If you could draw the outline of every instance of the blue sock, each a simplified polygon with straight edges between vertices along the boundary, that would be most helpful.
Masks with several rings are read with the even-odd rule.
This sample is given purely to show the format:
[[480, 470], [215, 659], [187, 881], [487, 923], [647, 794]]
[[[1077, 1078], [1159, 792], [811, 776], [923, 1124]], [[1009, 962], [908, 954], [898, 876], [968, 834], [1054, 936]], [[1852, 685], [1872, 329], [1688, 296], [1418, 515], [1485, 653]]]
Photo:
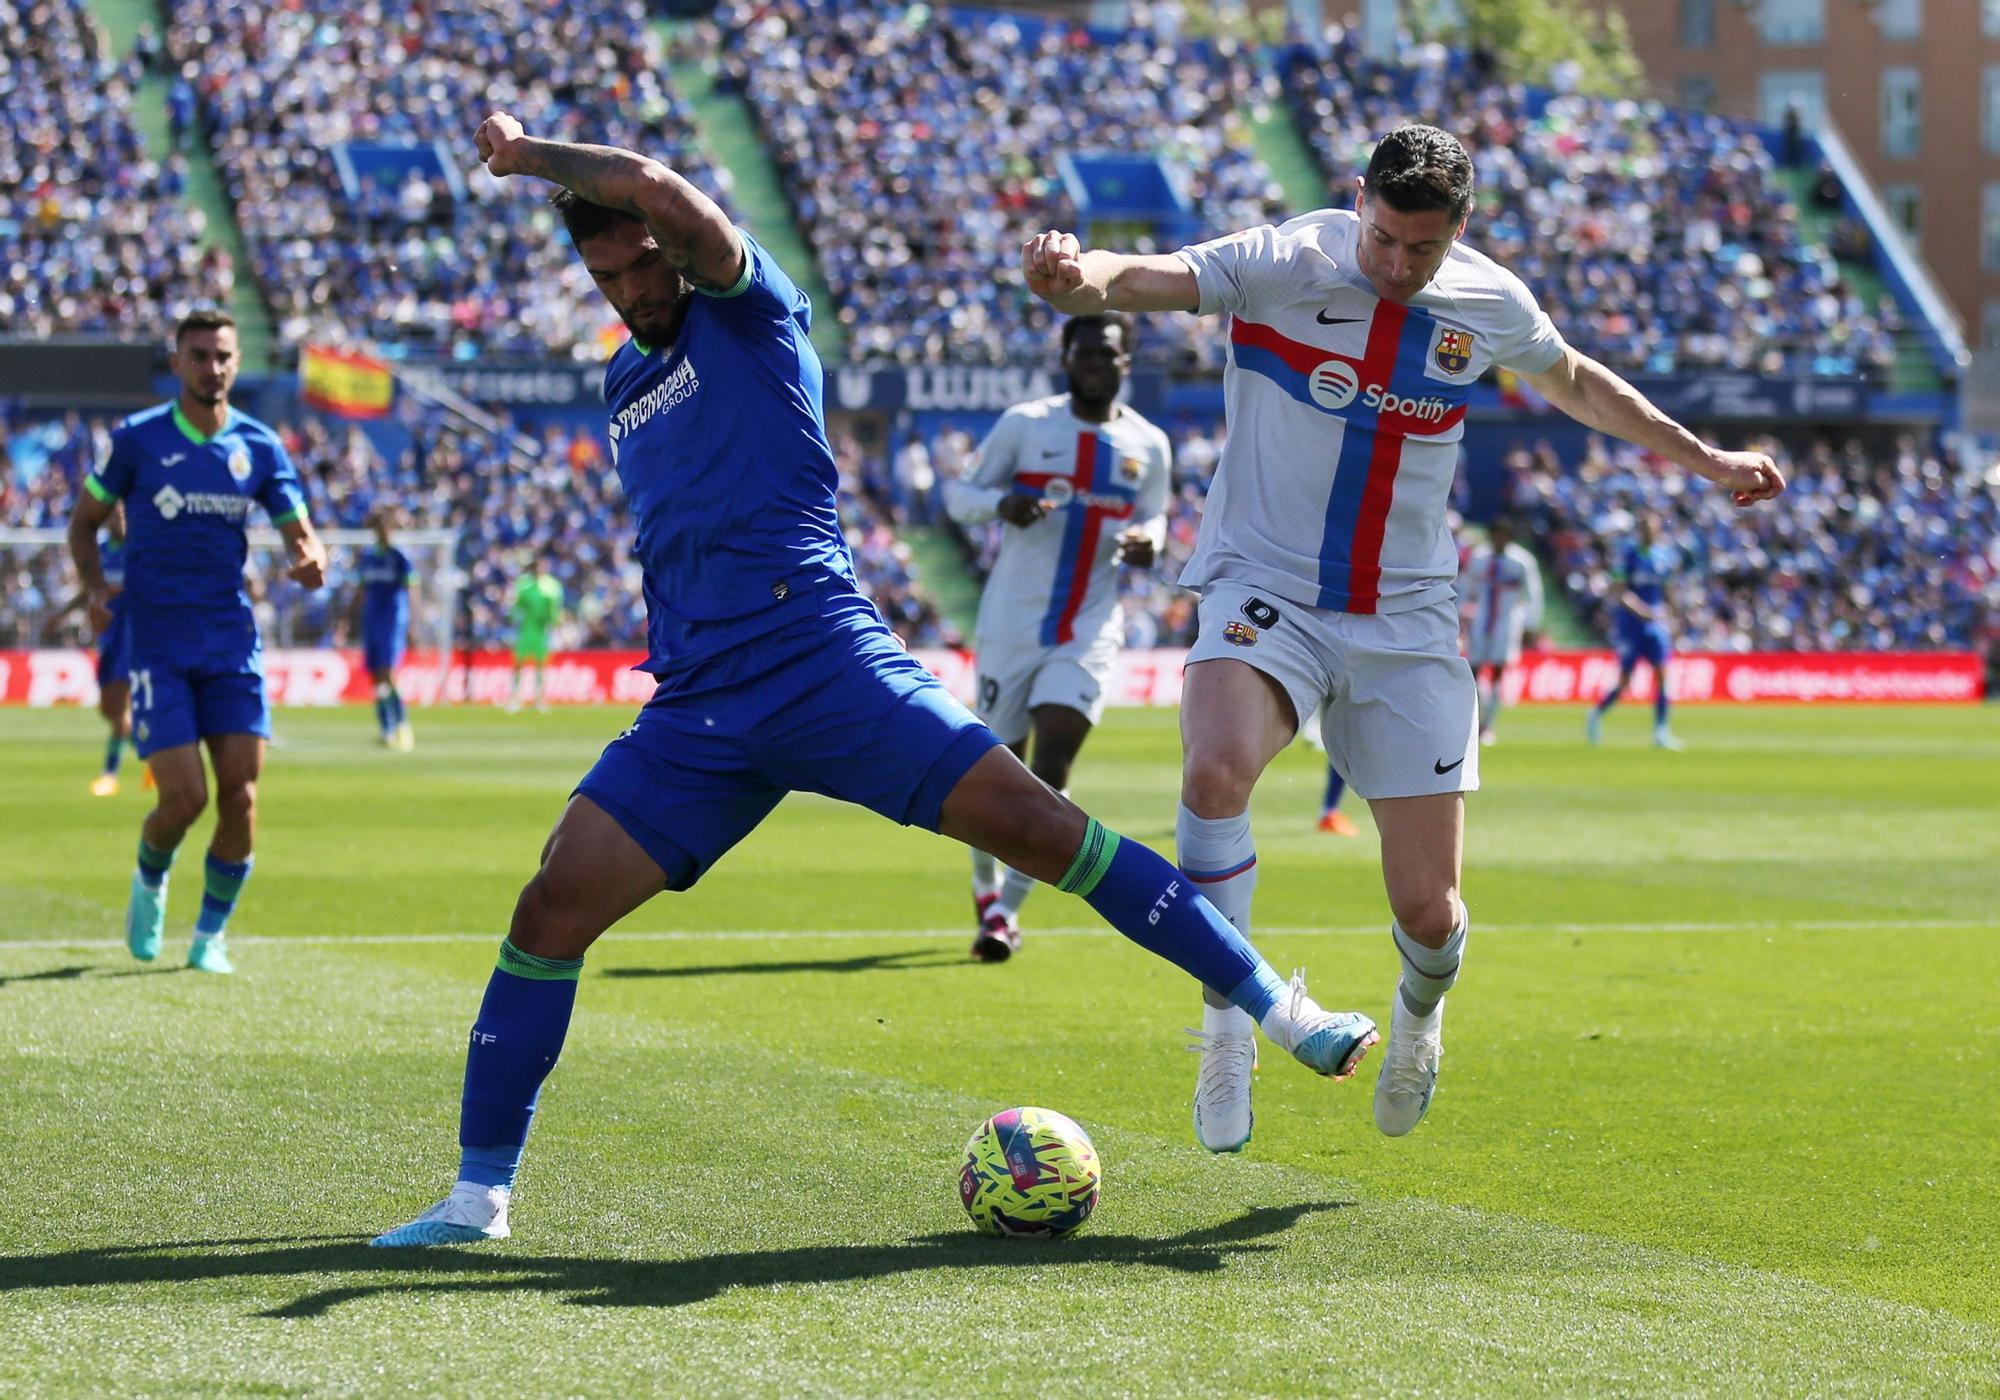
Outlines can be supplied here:
[[1613, 707], [1621, 697], [1628, 677], [1621, 675], [1619, 681], [1601, 698], [1596, 707], [1596, 712], [1601, 715]]
[[1656, 676], [1656, 693], [1654, 701], [1654, 717], [1657, 728], [1667, 725], [1669, 705], [1664, 672]]
[[391, 685], [388, 700], [390, 711], [390, 722], [392, 727], [399, 727], [406, 721], [406, 709], [398, 691]]
[[384, 689], [378, 686], [375, 702], [375, 710], [380, 732], [386, 735], [391, 731], [393, 724], [391, 717], [391, 703]]
[[205, 857], [203, 898], [195, 929], [196, 937], [216, 937], [222, 934], [252, 867], [253, 857], [237, 862], [223, 861], [211, 853]]
[[174, 850], [164, 851], [151, 847], [142, 836], [138, 852], [138, 875], [147, 888], [158, 889], [163, 885], [174, 859]]
[[121, 737], [113, 735], [108, 742], [103, 771], [106, 775], [115, 775], [119, 769], [125, 741]]
[[582, 959], [552, 960], [521, 952], [504, 940], [470, 1038], [464, 1081], [459, 1138], [461, 1149], [460, 1180], [512, 1189], [541, 1086], [560, 1054], [573, 1008]]
[[1327, 782], [1322, 811], [1322, 815], [1330, 814], [1337, 809], [1344, 795], [1346, 784], [1344, 777], [1329, 763], [1327, 773]]
[[1276, 972], [1172, 864], [1142, 845], [1127, 841], [1090, 818], [1081, 848], [1057, 887], [1083, 897], [1090, 906], [1129, 939], [1187, 971], [1205, 986], [1223, 990], [1228, 999], [1260, 1022], [1287, 988]]

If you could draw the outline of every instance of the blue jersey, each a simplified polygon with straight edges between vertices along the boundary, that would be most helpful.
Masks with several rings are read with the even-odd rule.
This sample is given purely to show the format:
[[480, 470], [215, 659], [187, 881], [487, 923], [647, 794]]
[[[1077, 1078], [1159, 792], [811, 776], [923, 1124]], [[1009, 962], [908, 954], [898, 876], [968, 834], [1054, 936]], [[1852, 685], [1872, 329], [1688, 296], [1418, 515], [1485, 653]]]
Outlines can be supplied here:
[[303, 517], [306, 505], [297, 473], [277, 436], [263, 424], [231, 408], [219, 433], [205, 437], [187, 421], [175, 402], [131, 416], [112, 431], [109, 454], [84, 483], [100, 501], [126, 502], [125, 611], [133, 627], [134, 654], [212, 649], [237, 642], [254, 651], [257, 637], [250, 602], [243, 585], [248, 518], [253, 504], [261, 505], [275, 525]]
[[1643, 618], [1621, 604], [1617, 612], [1617, 621], [1622, 630], [1632, 631], [1650, 627], [1666, 628], [1663, 610], [1667, 580], [1679, 564], [1679, 553], [1673, 546], [1657, 543], [1647, 547], [1635, 543], [1625, 546], [1616, 576], [1626, 589], [1655, 611], [1654, 619]]
[[357, 572], [363, 595], [362, 622], [364, 632], [373, 637], [399, 636], [406, 630], [409, 614], [408, 588], [413, 571], [408, 557], [393, 547], [371, 546], [360, 558]]
[[122, 537], [106, 534], [100, 542], [100, 565], [106, 583], [114, 591], [107, 605], [115, 627], [123, 625], [124, 591], [126, 579], [125, 556], [125, 542]]
[[854, 587], [854, 568], [836, 510], [837, 471], [823, 421], [821, 364], [807, 337], [811, 304], [757, 242], [743, 235], [747, 267], [735, 288], [691, 296], [675, 343], [659, 348], [628, 340], [607, 366], [608, 431], [617, 472], [638, 523], [637, 549], [648, 616], [648, 659], [641, 668], [662, 676], [776, 628], [796, 613], [785, 602], [833, 586]]

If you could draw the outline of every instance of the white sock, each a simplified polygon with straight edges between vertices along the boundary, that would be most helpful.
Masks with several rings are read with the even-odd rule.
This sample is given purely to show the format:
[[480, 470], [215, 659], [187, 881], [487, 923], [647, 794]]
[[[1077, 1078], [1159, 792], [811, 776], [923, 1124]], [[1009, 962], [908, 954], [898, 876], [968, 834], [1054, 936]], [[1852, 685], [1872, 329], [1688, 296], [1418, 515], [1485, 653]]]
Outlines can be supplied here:
[[1194, 886], [1246, 939], [1250, 935], [1251, 905], [1257, 877], [1257, 864], [1248, 811], [1214, 820], [1197, 817], [1183, 804], [1178, 809], [1176, 827], [1177, 855], [1180, 868]]
[[1233, 1005], [1222, 1007], [1206, 1005], [1204, 1009], [1203, 1032], [1212, 1037], [1219, 1035], [1242, 1036], [1254, 1035], [1258, 1025], [1246, 1011]]
[[1000, 895], [992, 910], [1011, 920], [1016, 916], [1020, 908], [1037, 883], [1035, 879], [1009, 867], [1003, 866]]
[[971, 879], [972, 891], [976, 899], [998, 893], [1001, 885], [1000, 865], [996, 858], [990, 854], [973, 848], [970, 853], [972, 874]]

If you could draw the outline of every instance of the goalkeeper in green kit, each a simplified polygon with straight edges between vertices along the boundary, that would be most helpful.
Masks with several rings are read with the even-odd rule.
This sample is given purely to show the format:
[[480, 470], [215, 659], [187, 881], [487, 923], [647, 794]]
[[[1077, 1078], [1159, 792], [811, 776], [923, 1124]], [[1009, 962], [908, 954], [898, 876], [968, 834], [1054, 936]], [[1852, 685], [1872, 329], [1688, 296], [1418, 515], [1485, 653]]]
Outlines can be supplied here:
[[521, 577], [516, 586], [511, 613], [516, 629], [513, 666], [507, 708], [510, 714], [520, 709], [520, 682], [523, 665], [534, 665], [533, 701], [539, 712], [548, 710], [544, 694], [545, 677], [550, 648], [549, 632], [560, 617], [564, 606], [564, 591], [559, 581], [552, 576], [548, 557], [537, 557], [532, 574]]

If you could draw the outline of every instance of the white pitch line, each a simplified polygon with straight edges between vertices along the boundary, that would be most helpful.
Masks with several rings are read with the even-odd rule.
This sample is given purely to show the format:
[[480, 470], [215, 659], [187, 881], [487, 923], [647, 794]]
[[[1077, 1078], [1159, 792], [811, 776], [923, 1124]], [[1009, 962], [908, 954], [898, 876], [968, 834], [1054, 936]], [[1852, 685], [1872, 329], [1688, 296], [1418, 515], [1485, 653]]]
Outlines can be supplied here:
[[[1809, 931], [1913, 931], [1958, 929], [2000, 931], [2000, 921], [1940, 919], [1872, 920], [1789, 920], [1791, 921], [1511, 924], [1480, 923], [1481, 935], [1547, 933], [1569, 935], [1792, 932]], [[963, 929], [658, 931], [618, 931], [605, 936], [608, 942], [663, 942], [835, 940], [949, 941], [963, 938]], [[435, 933], [275, 936], [241, 936], [230, 939], [233, 945], [265, 947], [475, 943], [498, 941], [503, 931], [497, 930]], [[1384, 924], [1329, 926], [1258, 926], [1256, 935], [1290, 937], [1311, 935], [1380, 936], [1387, 932]], [[122, 939], [44, 938], [40, 939], [0, 939], [0, 950], [124, 947]], [[1032, 928], [1032, 937], [1118, 937], [1109, 926]]]

